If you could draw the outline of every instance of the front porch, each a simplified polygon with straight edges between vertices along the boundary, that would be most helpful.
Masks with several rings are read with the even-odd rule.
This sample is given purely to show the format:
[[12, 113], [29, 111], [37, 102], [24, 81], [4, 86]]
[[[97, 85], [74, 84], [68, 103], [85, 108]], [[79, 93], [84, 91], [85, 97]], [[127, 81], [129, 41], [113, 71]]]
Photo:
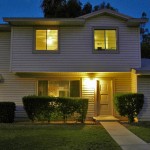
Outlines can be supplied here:
[[[109, 121], [118, 120], [114, 117], [118, 117], [114, 109], [113, 102], [113, 98], [116, 93], [122, 93], [133, 92], [136, 88], [132, 82], [134, 81], [131, 72], [98, 72], [94, 73], [82, 72], [59, 72], [55, 73], [16, 73], [17, 76], [21, 79], [34, 79], [35, 87], [34, 91], [36, 92], [32, 94], [39, 95], [44, 95], [60, 97], [72, 97], [70, 96], [77, 97], [88, 98], [89, 100], [88, 111], [87, 116], [87, 120], [95, 119], [98, 120], [111, 120]], [[27, 96], [28, 94], [28, 90], [27, 88], [25, 92]], [[17, 116], [21, 113], [17, 111]], [[17, 109], [18, 111], [18, 106]]]

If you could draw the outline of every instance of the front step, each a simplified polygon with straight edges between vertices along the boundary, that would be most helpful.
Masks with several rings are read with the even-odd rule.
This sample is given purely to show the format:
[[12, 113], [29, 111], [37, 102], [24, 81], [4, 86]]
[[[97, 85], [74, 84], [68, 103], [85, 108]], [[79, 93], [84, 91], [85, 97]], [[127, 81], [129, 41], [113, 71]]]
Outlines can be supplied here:
[[113, 122], [117, 121], [118, 123], [119, 119], [118, 119], [113, 116], [95, 116], [97, 117], [93, 117], [93, 120], [98, 123], [99, 122]]

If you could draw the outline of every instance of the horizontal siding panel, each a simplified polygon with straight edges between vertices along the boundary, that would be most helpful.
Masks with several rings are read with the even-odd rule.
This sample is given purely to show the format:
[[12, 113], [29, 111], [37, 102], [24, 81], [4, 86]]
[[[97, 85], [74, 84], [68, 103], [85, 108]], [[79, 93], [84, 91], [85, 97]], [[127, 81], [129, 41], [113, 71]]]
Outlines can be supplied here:
[[140, 121], [150, 121], [150, 77], [143, 77], [145, 76], [141, 77], [139, 75], [138, 80], [138, 91], [139, 93], [143, 93], [144, 95], [144, 104], [142, 109], [138, 117]]
[[[5, 101], [5, 102], [9, 101], [13, 102], [17, 105], [16, 110], [16, 120], [18, 120], [18, 118], [25, 118], [27, 117], [25, 112], [23, 108], [22, 99], [22, 97], [28, 95], [32, 95], [36, 93], [35, 89], [36, 85], [35, 83], [36, 83], [35, 79], [30, 79], [20, 78], [14, 74], [9, 71], [10, 69], [10, 38], [11, 36], [9, 32], [0, 32], [0, 75], [1, 73], [4, 79], [4, 83], [0, 83], [0, 101]], [[17, 109], [20, 107], [22, 109]]]
[[[100, 16], [92, 18], [86, 20], [85, 26], [81, 27], [60, 27], [60, 42], [59, 40], [60, 48], [60, 54], [32, 54], [33, 46], [33, 36], [34, 32], [32, 27], [14, 27], [12, 33], [12, 53], [13, 51], [12, 60], [12, 72], [25, 72], [29, 71], [38, 72], [42, 71], [43, 72], [52, 71], [50, 72], [68, 71], [72, 72], [73, 71], [88, 71], [86, 72], [100, 71], [98, 72], [104, 71], [106, 72], [114, 70], [115, 71], [130, 71], [131, 68], [135, 68], [140, 67], [140, 49], [139, 32], [138, 28], [130, 28], [126, 26], [125, 21], [115, 18], [108, 16]], [[119, 54], [92, 54], [93, 46], [93, 35], [92, 30], [93, 26], [113, 26], [118, 27], [119, 35]]]
[[94, 102], [95, 96], [94, 98], [95, 92], [95, 90], [90, 88], [88, 88], [88, 85], [87, 87], [85, 80], [86, 82], [86, 78], [82, 78], [82, 97], [84, 98], [88, 98], [89, 99], [89, 103], [88, 108], [87, 117], [93, 117], [94, 115]]
[[127, 93], [131, 92], [131, 74], [125, 74], [119, 77], [115, 78], [115, 93]]

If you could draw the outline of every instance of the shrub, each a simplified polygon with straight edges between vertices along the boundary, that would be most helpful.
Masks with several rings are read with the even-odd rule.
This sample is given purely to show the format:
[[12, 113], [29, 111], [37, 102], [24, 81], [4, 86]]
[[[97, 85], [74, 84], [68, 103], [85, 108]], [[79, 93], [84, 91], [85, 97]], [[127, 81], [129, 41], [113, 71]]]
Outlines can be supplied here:
[[14, 122], [15, 112], [16, 106], [14, 102], [0, 102], [0, 123], [10, 123]]
[[68, 117], [78, 113], [79, 114], [78, 118], [75, 118], [79, 121], [83, 123], [84, 123], [84, 122], [86, 118], [88, 106], [88, 99], [76, 98], [57, 98], [58, 106], [59, 109], [62, 114], [64, 121], [65, 122], [66, 122]]
[[63, 117], [64, 122], [66, 122], [68, 117], [72, 115], [73, 115], [73, 114], [77, 109], [77, 101], [75, 99], [69, 98], [64, 98], [58, 97], [57, 99], [58, 109], [61, 113]]
[[37, 120], [40, 121], [47, 121], [49, 122], [53, 116], [58, 117], [62, 117], [64, 121], [65, 122], [66, 122], [68, 117], [70, 117], [74, 115], [74, 113], [79, 113], [79, 120], [82, 122], [84, 122], [86, 117], [88, 104], [88, 99], [67, 98], [55, 97], [34, 96], [33, 96], [24, 96], [23, 99], [24, 108], [26, 111], [29, 119], [30, 119], [33, 121]]
[[40, 121], [47, 121], [49, 122], [51, 118], [52, 112], [54, 112], [55, 108], [55, 104], [53, 103], [55, 100], [55, 98], [53, 97], [37, 96], [27, 96], [23, 97], [23, 102], [24, 108], [28, 116], [28, 118], [32, 120], [33, 121], [37, 120]]
[[138, 117], [137, 116], [142, 108], [143, 107], [144, 99], [144, 95], [142, 94], [132, 93], [134, 94], [130, 93], [132, 94], [124, 94], [116, 95], [114, 99], [114, 103], [116, 107], [116, 109], [122, 117], [123, 116], [127, 116], [129, 120], [130, 123], [134, 121], [134, 117]]
[[77, 113], [79, 113], [80, 114], [79, 119], [81, 122], [81, 123], [85, 123], [84, 122], [86, 118], [88, 106], [88, 99], [80, 99], [78, 100], [78, 104]]

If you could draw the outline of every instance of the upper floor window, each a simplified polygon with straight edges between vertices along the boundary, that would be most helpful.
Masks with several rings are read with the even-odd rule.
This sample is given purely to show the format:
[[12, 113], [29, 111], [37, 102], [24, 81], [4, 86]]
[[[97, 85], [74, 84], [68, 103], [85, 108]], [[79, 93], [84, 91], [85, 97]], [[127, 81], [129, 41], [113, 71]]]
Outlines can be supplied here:
[[40, 51], [58, 51], [58, 29], [36, 29], [35, 32], [35, 50]]
[[113, 51], [117, 50], [117, 35], [116, 31], [117, 33], [116, 29], [94, 29], [94, 51], [106, 51], [108, 50]]

